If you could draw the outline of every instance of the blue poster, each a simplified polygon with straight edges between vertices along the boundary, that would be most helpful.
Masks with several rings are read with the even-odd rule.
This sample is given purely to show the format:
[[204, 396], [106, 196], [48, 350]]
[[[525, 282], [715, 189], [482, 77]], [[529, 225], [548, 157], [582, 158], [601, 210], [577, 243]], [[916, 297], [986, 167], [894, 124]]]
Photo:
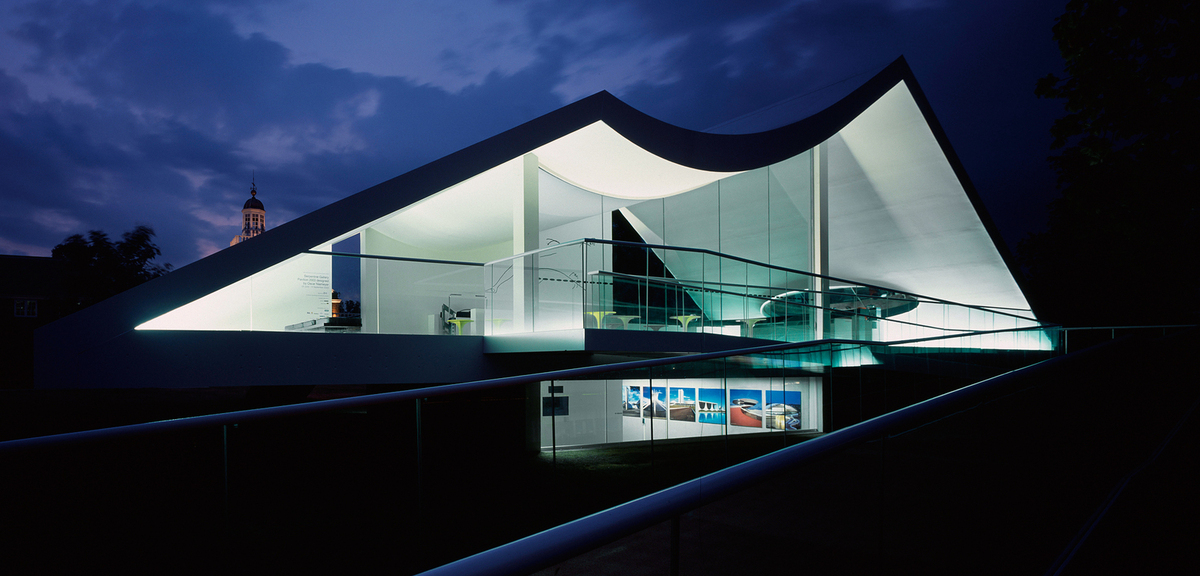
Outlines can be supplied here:
[[726, 421], [725, 389], [717, 389], [701, 388], [699, 391], [697, 406], [698, 418], [699, 423], [724, 425]]
[[642, 390], [644, 394], [643, 405], [645, 408], [643, 411], [643, 416], [649, 416], [655, 418], [666, 418], [667, 414], [667, 409], [665, 396], [666, 392], [666, 387], [646, 387]]
[[640, 417], [642, 405], [642, 388], [639, 386], [629, 386], [623, 386], [623, 415], [628, 416]]
[[732, 425], [748, 427], [763, 428], [763, 419], [762, 390], [730, 389], [730, 402], [729, 417]]
[[769, 390], [767, 394], [767, 403], [763, 411], [766, 422], [768, 428], [784, 430], [801, 430], [801, 391], [785, 391]]
[[671, 420], [695, 422], [697, 420], [696, 403], [696, 388], [675, 388], [673, 387], [669, 389], [669, 416]]

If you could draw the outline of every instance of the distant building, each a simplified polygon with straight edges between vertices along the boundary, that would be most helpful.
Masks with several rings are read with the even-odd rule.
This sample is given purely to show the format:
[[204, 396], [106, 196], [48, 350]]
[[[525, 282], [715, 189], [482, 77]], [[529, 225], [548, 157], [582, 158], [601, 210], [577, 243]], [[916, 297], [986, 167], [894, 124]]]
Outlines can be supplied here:
[[68, 274], [64, 261], [47, 257], [0, 255], [0, 361], [6, 369], [0, 380], [0, 389], [21, 388], [32, 388], [34, 383], [33, 370], [33, 338], [34, 330], [77, 309], [80, 295], [73, 290], [78, 285], [68, 281]]
[[252, 178], [251, 197], [244, 204], [242, 211], [242, 227], [240, 233], [231, 240], [230, 247], [258, 235], [265, 231], [265, 208], [262, 202], [256, 198], [257, 190]]

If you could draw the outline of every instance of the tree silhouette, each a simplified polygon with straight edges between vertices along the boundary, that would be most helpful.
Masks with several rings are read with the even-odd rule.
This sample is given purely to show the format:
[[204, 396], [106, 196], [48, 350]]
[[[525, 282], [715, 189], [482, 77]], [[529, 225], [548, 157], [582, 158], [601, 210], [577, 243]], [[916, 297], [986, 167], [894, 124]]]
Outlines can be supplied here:
[[86, 237], [78, 234], [70, 236], [52, 249], [52, 257], [64, 261], [66, 278], [76, 296], [76, 309], [85, 307], [168, 272], [172, 269], [170, 263], [160, 266], [152, 262], [162, 252], [153, 241], [155, 233], [149, 226], [140, 225], [123, 234], [120, 241], [113, 243], [104, 232], [96, 230], [89, 231]]
[[1200, 122], [1196, 2], [1164, 1], [1072, 0], [1052, 30], [1065, 62], [1065, 78], [1051, 74], [1038, 81], [1035, 92], [1039, 97], [1063, 99], [1067, 114], [1054, 122], [1052, 148], [1059, 152], [1048, 159], [1058, 175], [1060, 197], [1051, 203], [1047, 232], [1028, 236], [1018, 248], [1035, 298], [1046, 319], [1069, 324], [1195, 322], [1197, 299], [1196, 216], [1196, 168]]

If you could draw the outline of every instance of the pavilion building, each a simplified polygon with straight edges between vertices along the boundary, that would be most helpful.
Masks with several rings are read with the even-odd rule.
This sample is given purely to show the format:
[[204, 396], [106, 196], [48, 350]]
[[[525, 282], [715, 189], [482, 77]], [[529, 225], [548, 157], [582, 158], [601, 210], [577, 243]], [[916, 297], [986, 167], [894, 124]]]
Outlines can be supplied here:
[[[287, 384], [432, 385], [639, 358], [748, 348], [762, 344], [831, 340], [898, 342], [968, 351], [1047, 350], [1051, 347], [1013, 273], [1010, 258], [908, 66], [900, 59], [823, 112], [765, 132], [733, 135], [689, 131], [644, 115], [604, 91], [265, 232], [265, 212], [254, 188], [243, 210], [244, 228], [231, 247], [44, 328], [38, 334], [39, 387], [195, 387]], [[542, 418], [564, 417], [571, 442], [581, 444], [778, 429], [825, 430], [824, 371], [837, 366], [879, 362], [869, 351], [796, 364], [795, 370], [659, 381], [608, 379], [541, 385], [539, 396], [570, 396], [570, 406], [556, 400]], [[332, 317], [331, 293], [360, 301], [361, 317], [352, 328]]]

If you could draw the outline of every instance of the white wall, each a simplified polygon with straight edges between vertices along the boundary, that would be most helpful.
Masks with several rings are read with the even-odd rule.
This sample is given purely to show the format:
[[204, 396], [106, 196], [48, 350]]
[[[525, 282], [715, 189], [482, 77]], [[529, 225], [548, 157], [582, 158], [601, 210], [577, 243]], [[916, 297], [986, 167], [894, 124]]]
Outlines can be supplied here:
[[[331, 316], [332, 259], [327, 256], [301, 254], [141, 325], [137, 329], [170, 330], [244, 330], [279, 331], [290, 325]], [[316, 250], [329, 250], [329, 246], [322, 246]]]

